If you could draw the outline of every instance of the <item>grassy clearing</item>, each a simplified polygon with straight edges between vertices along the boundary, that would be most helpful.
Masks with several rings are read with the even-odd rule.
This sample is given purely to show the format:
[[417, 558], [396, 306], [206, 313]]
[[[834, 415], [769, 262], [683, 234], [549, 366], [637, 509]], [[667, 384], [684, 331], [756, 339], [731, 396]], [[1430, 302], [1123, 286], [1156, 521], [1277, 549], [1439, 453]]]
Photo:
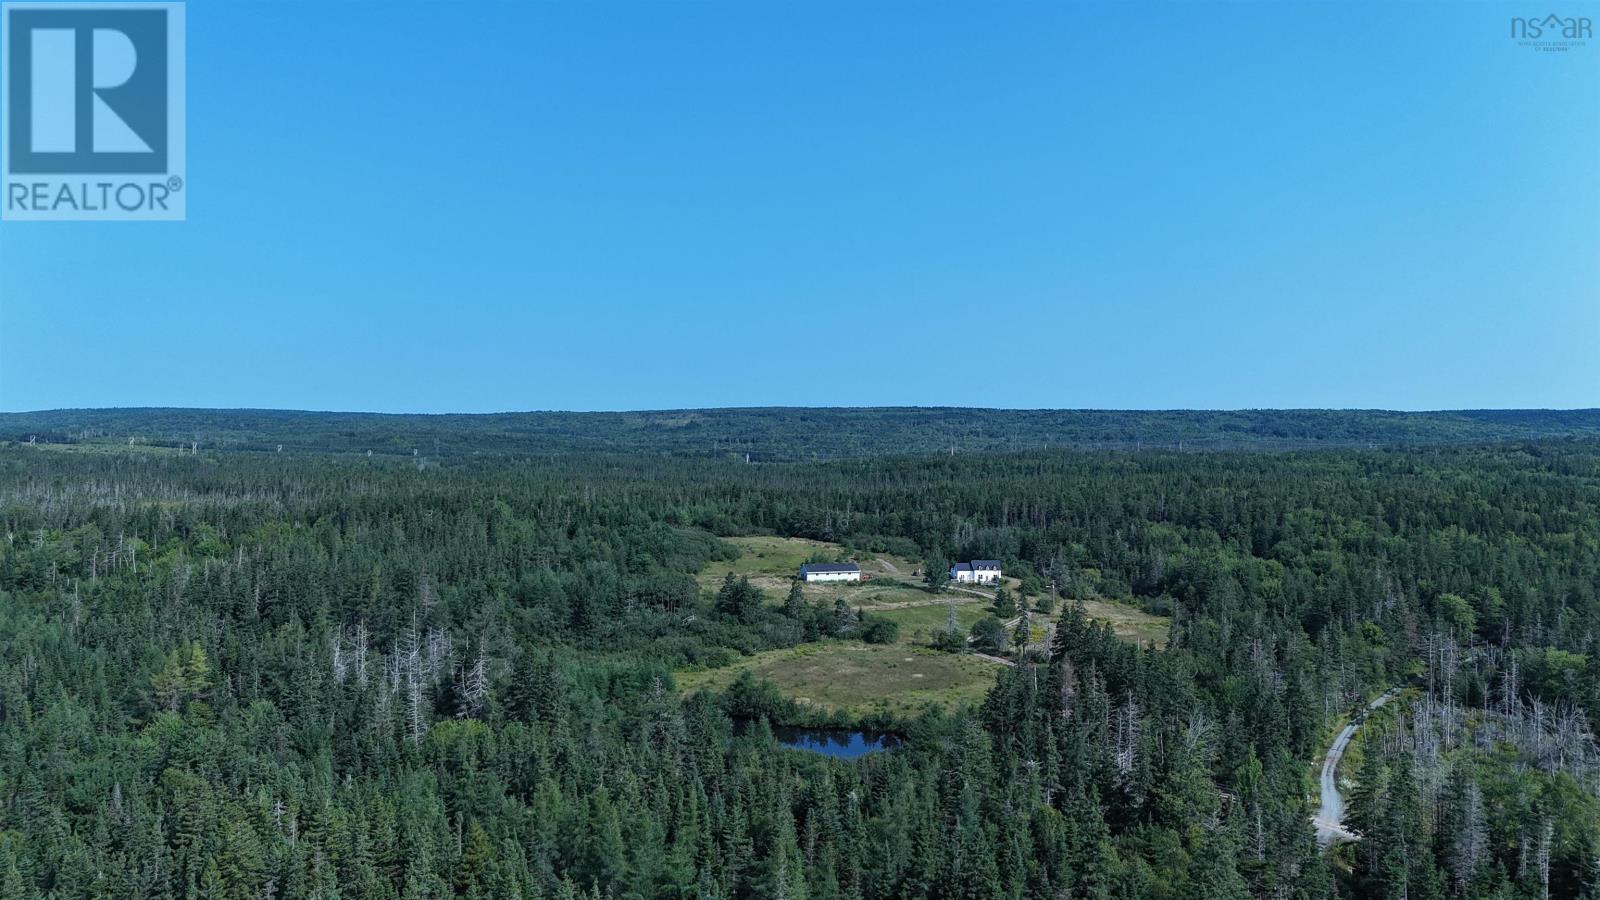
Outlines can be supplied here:
[[942, 608], [945, 604], [945, 600], [919, 586], [890, 581], [874, 581], [858, 584], [809, 584], [802, 587], [808, 599], [830, 603], [837, 599], [844, 599], [850, 606], [872, 612], [921, 605], [936, 604]]
[[793, 576], [800, 565], [816, 554], [832, 556], [840, 552], [838, 545], [804, 539], [763, 536], [727, 538], [728, 542], [741, 549], [741, 557], [732, 561], [712, 561], [698, 575], [703, 584], [715, 586], [729, 573], [755, 578], [759, 576], [774, 576], [787, 578]]
[[[900, 643], [926, 644], [931, 640], [930, 633], [945, 629], [948, 616], [948, 604], [942, 600], [922, 601], [917, 605], [868, 612], [875, 618], [890, 619], [898, 624]], [[989, 614], [988, 606], [975, 598], [972, 603], [957, 603], [956, 607], [958, 627], [964, 634], [979, 620]]]
[[[837, 559], [844, 553], [841, 545], [801, 538], [776, 538], [766, 535], [757, 535], [744, 538], [725, 538], [742, 553], [732, 563], [716, 559], [699, 572], [699, 584], [714, 589], [728, 574], [743, 575], [768, 592], [780, 588], [787, 593], [789, 584], [802, 564], [814, 557]], [[897, 556], [859, 552], [854, 560], [861, 566], [861, 576], [869, 579], [863, 586], [871, 585], [872, 580], [910, 581], [910, 574], [918, 564]], [[829, 588], [846, 588], [842, 585], [808, 585], [808, 589]]]
[[[947, 601], [957, 602], [959, 620], [964, 630], [986, 614], [992, 587], [953, 589], [941, 595], [929, 594], [911, 574], [920, 566], [918, 562], [888, 555], [865, 555], [857, 561], [868, 580], [858, 583], [807, 584], [802, 587], [808, 602], [830, 604], [842, 598], [850, 606], [893, 618], [900, 624], [904, 643], [916, 633], [944, 627]], [[800, 538], [748, 536], [727, 539], [742, 551], [738, 560], [710, 562], [697, 577], [703, 588], [715, 589], [729, 572], [748, 577], [776, 603], [786, 596], [798, 567], [812, 557], [836, 558], [843, 549], [837, 544]], [[1084, 604], [1091, 618], [1110, 624], [1119, 638], [1149, 646], [1164, 647], [1168, 638], [1170, 619], [1149, 614], [1128, 603], [1093, 599]], [[1015, 592], [1020, 582], [1008, 576], [1004, 583]]]
[[1084, 603], [1087, 614], [1093, 619], [1109, 623], [1118, 637], [1127, 641], [1164, 648], [1169, 637], [1170, 618], [1152, 615], [1128, 604], [1110, 601], [1091, 600]]
[[[702, 588], [715, 589], [729, 573], [750, 578], [752, 583], [775, 598], [785, 597], [800, 565], [815, 557], [837, 559], [844, 550], [837, 544], [800, 538], [764, 536], [747, 536], [726, 539], [741, 550], [741, 557], [732, 561], [712, 561], [696, 577]], [[892, 604], [930, 599], [930, 595], [909, 575], [918, 566], [914, 562], [890, 555], [859, 554], [858, 563], [866, 580], [860, 583], [806, 584], [803, 589], [808, 600], [830, 604], [841, 597], [852, 606]]]
[[[856, 560], [870, 579], [861, 583], [803, 584], [807, 602], [830, 605], [841, 598], [852, 607], [895, 622], [900, 630], [896, 644], [875, 646], [851, 642], [825, 642], [755, 654], [718, 669], [679, 672], [676, 680], [685, 691], [723, 689], [745, 671], [775, 684], [783, 694], [797, 701], [854, 715], [882, 712], [910, 716], [928, 704], [948, 706], [981, 700], [993, 683], [998, 665], [971, 656], [946, 654], [927, 648], [933, 632], [945, 628], [950, 604], [955, 604], [958, 626], [964, 633], [991, 611], [992, 590], [954, 590], [938, 595], [928, 593], [911, 574], [919, 564], [895, 557], [864, 556]], [[750, 536], [727, 539], [742, 551], [738, 560], [712, 562], [697, 576], [702, 587], [713, 591], [729, 573], [750, 578], [776, 604], [786, 596], [798, 567], [811, 558], [837, 559], [842, 549], [836, 544], [797, 538]], [[1090, 600], [1085, 607], [1092, 618], [1109, 623], [1121, 639], [1164, 647], [1170, 622], [1123, 603]], [[1037, 617], [1031, 634], [1035, 642], [1044, 640], [1046, 617]]]
[[784, 695], [798, 702], [858, 716], [882, 712], [903, 716], [914, 715], [929, 704], [953, 707], [964, 702], [979, 703], [993, 684], [999, 666], [972, 656], [948, 654], [906, 645], [869, 645], [851, 642], [827, 642], [757, 654], [720, 669], [678, 673], [675, 678], [683, 691], [726, 689], [744, 670], [775, 684]]

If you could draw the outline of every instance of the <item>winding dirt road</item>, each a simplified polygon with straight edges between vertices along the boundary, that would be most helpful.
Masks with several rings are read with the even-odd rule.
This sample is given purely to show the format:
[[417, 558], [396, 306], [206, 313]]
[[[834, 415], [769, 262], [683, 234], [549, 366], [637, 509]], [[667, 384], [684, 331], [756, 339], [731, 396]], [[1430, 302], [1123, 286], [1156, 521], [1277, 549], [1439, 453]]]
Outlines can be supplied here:
[[1344, 840], [1358, 840], [1359, 836], [1343, 827], [1344, 803], [1337, 786], [1337, 768], [1350, 742], [1369, 714], [1384, 705], [1397, 695], [1399, 689], [1391, 689], [1378, 697], [1340, 731], [1325, 757], [1320, 778], [1320, 801], [1318, 809], [1313, 818], [1320, 844], [1326, 846]]

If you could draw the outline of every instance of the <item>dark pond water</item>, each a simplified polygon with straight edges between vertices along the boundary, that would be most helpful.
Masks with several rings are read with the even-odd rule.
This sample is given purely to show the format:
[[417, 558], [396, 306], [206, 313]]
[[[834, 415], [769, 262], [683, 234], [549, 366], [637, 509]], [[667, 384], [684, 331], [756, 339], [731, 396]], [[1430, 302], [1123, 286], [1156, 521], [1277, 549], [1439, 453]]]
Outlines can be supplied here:
[[851, 759], [900, 746], [900, 738], [892, 734], [856, 730], [781, 726], [772, 726], [771, 730], [775, 739], [787, 747], [817, 753], [836, 758]]

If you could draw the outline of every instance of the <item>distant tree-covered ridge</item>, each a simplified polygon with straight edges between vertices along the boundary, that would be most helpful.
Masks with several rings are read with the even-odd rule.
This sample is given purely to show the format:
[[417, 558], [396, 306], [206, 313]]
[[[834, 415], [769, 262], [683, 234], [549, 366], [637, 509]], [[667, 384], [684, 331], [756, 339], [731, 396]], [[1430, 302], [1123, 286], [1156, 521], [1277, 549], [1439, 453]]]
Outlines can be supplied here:
[[1600, 436], [1600, 410], [1474, 410], [1418, 412], [1371, 410], [1235, 410], [1231, 411], [1021, 410], [919, 407], [849, 408], [771, 408], [624, 412], [533, 412], [468, 415], [373, 414], [270, 410], [136, 409], [66, 410], [0, 414], [0, 441], [109, 442], [262, 451], [367, 452], [438, 460], [578, 452], [644, 452], [683, 456], [752, 458], [756, 462], [844, 458], [899, 453], [998, 452], [1052, 448], [1097, 449], [1280, 450], [1351, 446], [1494, 442], [1559, 437]]

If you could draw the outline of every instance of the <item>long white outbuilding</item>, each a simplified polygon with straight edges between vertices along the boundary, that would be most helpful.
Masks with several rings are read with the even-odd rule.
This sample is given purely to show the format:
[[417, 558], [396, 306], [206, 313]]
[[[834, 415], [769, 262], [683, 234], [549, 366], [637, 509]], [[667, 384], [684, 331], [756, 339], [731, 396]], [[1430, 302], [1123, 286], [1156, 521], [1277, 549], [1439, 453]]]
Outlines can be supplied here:
[[801, 566], [799, 570], [799, 578], [806, 582], [857, 582], [861, 580], [861, 574], [859, 565], [855, 563], [827, 564], [808, 563]]

